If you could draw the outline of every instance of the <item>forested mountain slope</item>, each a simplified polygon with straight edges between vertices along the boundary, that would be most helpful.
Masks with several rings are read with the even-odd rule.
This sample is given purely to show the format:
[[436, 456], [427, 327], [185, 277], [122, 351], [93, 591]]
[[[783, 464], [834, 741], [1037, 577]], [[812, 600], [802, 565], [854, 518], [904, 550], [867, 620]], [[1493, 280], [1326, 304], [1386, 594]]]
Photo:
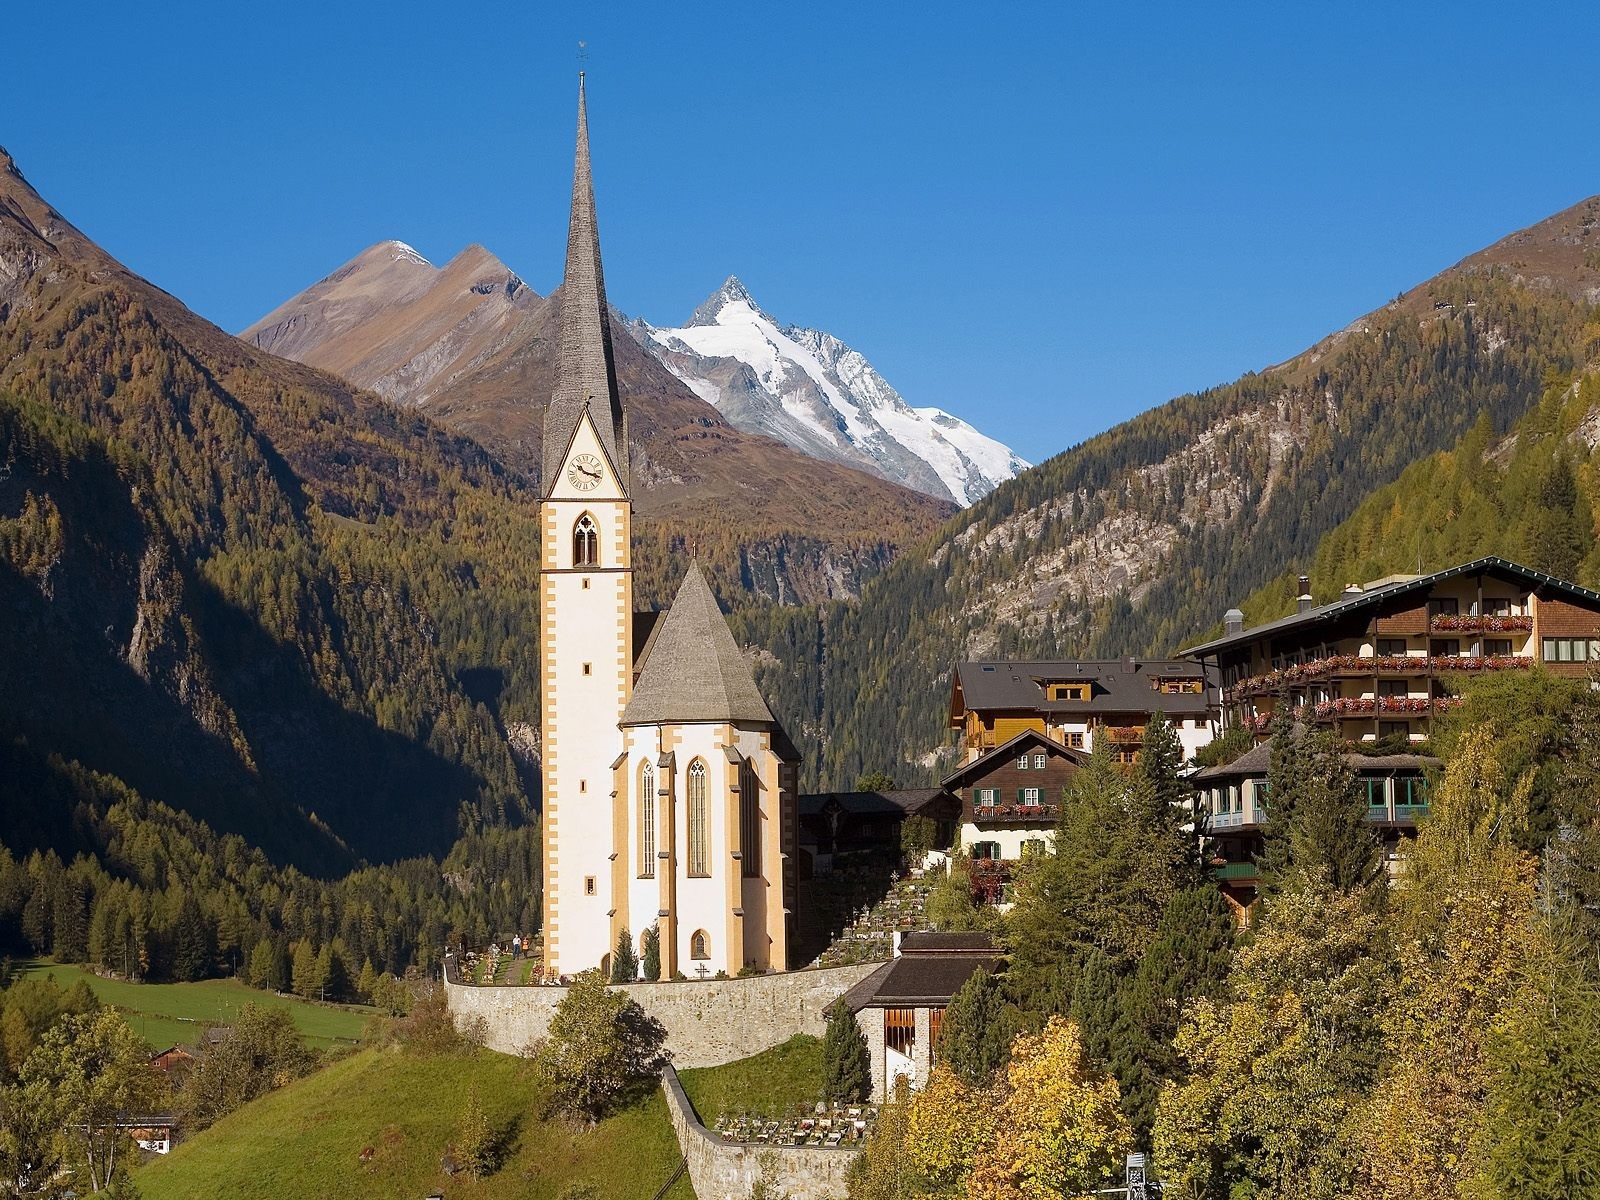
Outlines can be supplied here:
[[1538, 400], [1548, 377], [1569, 372], [1582, 360], [1585, 330], [1600, 292], [1600, 198], [1593, 198], [1473, 256], [1277, 367], [1163, 405], [1025, 472], [964, 512], [868, 586], [859, 605], [803, 613], [768, 611], [744, 615], [737, 632], [773, 651], [760, 679], [804, 737], [821, 780], [848, 781], [864, 768], [887, 769], [903, 782], [937, 773], [951, 665], [963, 657], [990, 655], [1108, 656], [1167, 652], [1215, 624], [1226, 607], [1312, 554], [1324, 536], [1414, 461], [1454, 444], [1480, 421], [1505, 432]]
[[[533, 806], [509, 744], [508, 726], [535, 718], [534, 674], [524, 660], [535, 636], [528, 603], [537, 546], [534, 496], [478, 446], [324, 374], [265, 354], [213, 327], [112, 260], [41, 200], [0, 152], [0, 652], [0, 735], [37, 760], [59, 753], [314, 871], [448, 848], [464, 830], [529, 816]], [[7, 786], [7, 808], [29, 800]]]
[[[1455, 447], [1412, 464], [1395, 482], [1377, 491], [1320, 541], [1306, 568], [1319, 603], [1331, 600], [1346, 586], [1398, 572], [1435, 570], [1494, 554], [1591, 588], [1600, 588], [1600, 372], [1592, 369], [1570, 383], [1556, 383], [1505, 437], [1497, 437], [1485, 416]], [[1292, 571], [1256, 591], [1241, 605], [1249, 621], [1266, 620], [1293, 611], [1298, 575]], [[1595, 325], [1587, 342], [1591, 350], [1600, 352], [1600, 325]]]
[[[692, 554], [698, 555], [732, 600], [748, 593], [787, 604], [850, 597], [904, 545], [929, 533], [956, 507], [836, 461], [820, 461], [773, 439], [739, 430], [623, 332], [626, 320], [613, 312], [617, 377], [627, 413], [634, 487], [636, 557], [644, 599], [665, 603]], [[484, 248], [473, 245], [439, 268], [392, 240], [371, 247], [252, 325], [240, 337], [270, 351], [330, 371], [477, 440], [510, 468], [536, 480], [540, 465], [543, 405], [552, 389], [560, 293], [541, 297]]]

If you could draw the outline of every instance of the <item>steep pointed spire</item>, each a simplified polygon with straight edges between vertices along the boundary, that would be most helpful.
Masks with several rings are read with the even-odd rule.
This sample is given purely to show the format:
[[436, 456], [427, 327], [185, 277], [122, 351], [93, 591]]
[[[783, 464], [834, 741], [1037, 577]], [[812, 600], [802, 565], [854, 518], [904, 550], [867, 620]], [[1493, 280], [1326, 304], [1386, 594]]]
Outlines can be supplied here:
[[575, 166], [565, 272], [561, 290], [561, 319], [558, 363], [554, 392], [546, 410], [543, 449], [543, 490], [547, 495], [559, 477], [562, 460], [586, 404], [601, 441], [626, 487], [628, 482], [626, 431], [616, 380], [610, 323], [602, 270], [591, 172], [584, 83], [580, 72]]

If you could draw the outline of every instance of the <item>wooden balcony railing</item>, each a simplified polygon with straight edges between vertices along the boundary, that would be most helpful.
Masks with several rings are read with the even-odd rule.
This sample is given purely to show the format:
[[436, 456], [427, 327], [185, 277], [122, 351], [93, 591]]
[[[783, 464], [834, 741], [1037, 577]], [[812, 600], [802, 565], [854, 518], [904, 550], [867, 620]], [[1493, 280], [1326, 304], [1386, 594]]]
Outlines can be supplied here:
[[1272, 693], [1293, 685], [1335, 677], [1357, 677], [1377, 675], [1406, 676], [1528, 668], [1534, 664], [1532, 658], [1519, 656], [1379, 656], [1340, 655], [1280, 668], [1264, 674], [1247, 678], [1227, 689], [1229, 699]]

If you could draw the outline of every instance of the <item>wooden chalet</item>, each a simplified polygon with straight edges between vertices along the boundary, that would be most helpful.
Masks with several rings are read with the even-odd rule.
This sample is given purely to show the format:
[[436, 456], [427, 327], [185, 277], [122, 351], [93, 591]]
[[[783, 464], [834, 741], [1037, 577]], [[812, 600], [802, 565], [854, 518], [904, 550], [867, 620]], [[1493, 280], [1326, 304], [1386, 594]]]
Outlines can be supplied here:
[[960, 733], [962, 760], [971, 763], [1025, 731], [1035, 731], [1070, 749], [1092, 752], [1101, 740], [1109, 742], [1115, 755], [1125, 763], [1135, 759], [1149, 717], [1159, 710], [1174, 725], [1186, 758], [1215, 738], [1219, 695], [1205, 668], [1190, 661], [1123, 659], [1118, 660], [982, 661], [960, 663], [955, 669], [949, 708], [949, 728]]
[[1238, 608], [1225, 615], [1225, 636], [1191, 648], [1186, 655], [1221, 677], [1223, 728], [1245, 727], [1263, 735], [1274, 714], [1286, 708], [1299, 720], [1325, 725], [1347, 742], [1422, 740], [1429, 733], [1434, 715], [1456, 704], [1457, 680], [1480, 672], [1525, 669], [1538, 664], [1558, 674], [1581, 676], [1600, 667], [1600, 593], [1493, 556], [1429, 574], [1392, 576], [1360, 586], [1352, 584], [1333, 602], [1315, 605], [1307, 578], [1302, 575], [1297, 613], [1246, 630]]

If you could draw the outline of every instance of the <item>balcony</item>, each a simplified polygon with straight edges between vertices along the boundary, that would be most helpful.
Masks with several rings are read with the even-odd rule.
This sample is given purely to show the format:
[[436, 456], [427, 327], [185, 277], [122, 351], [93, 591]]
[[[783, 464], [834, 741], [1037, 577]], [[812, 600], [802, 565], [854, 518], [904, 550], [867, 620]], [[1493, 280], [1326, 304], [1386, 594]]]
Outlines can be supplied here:
[[1531, 631], [1533, 627], [1532, 615], [1513, 614], [1505, 615], [1481, 615], [1438, 613], [1430, 618], [1430, 630], [1434, 632], [1459, 632], [1506, 633]]
[[[1378, 675], [1405, 676], [1436, 675], [1457, 672], [1530, 668], [1534, 662], [1531, 658], [1512, 655], [1480, 656], [1380, 656], [1338, 655], [1301, 664], [1295, 664], [1245, 679], [1226, 690], [1228, 700], [1277, 692], [1296, 684], [1338, 677], [1368, 677]], [[1513, 618], [1483, 618], [1487, 620], [1517, 619]]]
[[[1459, 697], [1393, 696], [1341, 698], [1319, 702], [1310, 708], [1310, 714], [1318, 721], [1378, 715], [1424, 716], [1458, 706], [1463, 702]], [[1303, 707], [1296, 712], [1303, 715], [1307, 710]]]
[[1391, 807], [1387, 805], [1369, 805], [1367, 820], [1373, 823], [1412, 826], [1429, 814], [1429, 803], [1417, 803], [1415, 804], [1396, 804]]
[[973, 824], [984, 825], [1000, 825], [1009, 827], [1049, 825], [1055, 822], [1059, 813], [1059, 804], [1030, 804], [976, 805], [971, 810]]
[[1144, 737], [1144, 729], [1140, 727], [1130, 727], [1102, 726], [1096, 731], [1114, 745], [1141, 745]]
[[1213, 866], [1211, 873], [1213, 878], [1221, 882], [1254, 883], [1258, 876], [1258, 868], [1254, 862], [1231, 862]]

